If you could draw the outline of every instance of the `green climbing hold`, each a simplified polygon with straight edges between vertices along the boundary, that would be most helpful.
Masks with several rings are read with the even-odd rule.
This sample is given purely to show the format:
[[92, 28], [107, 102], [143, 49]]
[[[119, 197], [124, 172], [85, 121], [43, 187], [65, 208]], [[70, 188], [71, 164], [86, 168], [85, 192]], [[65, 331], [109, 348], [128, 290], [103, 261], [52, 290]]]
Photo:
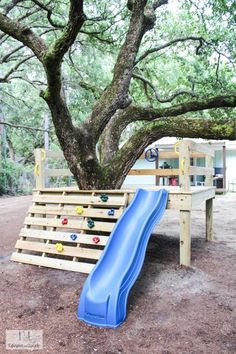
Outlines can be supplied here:
[[90, 218], [87, 220], [87, 224], [89, 228], [93, 228], [95, 226], [95, 222]]
[[104, 202], [107, 202], [109, 198], [108, 195], [103, 193], [103, 194], [100, 195], [100, 199]]

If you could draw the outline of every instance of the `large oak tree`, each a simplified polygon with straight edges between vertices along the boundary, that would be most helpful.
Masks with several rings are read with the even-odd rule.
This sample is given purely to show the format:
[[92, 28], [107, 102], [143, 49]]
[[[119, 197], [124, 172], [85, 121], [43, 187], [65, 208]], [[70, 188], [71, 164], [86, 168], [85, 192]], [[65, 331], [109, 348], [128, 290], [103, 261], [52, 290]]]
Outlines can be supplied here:
[[[14, 65], [0, 77], [2, 83], [10, 83], [12, 79], [20, 79], [19, 68], [33, 58], [36, 58], [46, 79], [46, 86], [39, 94], [47, 104], [51, 114], [56, 134], [69, 166], [80, 188], [86, 189], [99, 188], [119, 188], [133, 164], [149, 144], [165, 136], [198, 137], [209, 139], [236, 139], [236, 126], [230, 109], [230, 116], [224, 114], [222, 118], [194, 113], [207, 110], [221, 114], [220, 108], [229, 109], [236, 107], [236, 92], [228, 85], [219, 81], [220, 62], [234, 64], [234, 57], [229, 47], [227, 39], [207, 37], [209, 29], [207, 21], [212, 21], [213, 15], [223, 16], [224, 21], [231, 26], [234, 10], [232, 1], [209, 1], [207, 7], [201, 7], [199, 2], [188, 1], [189, 9], [195, 7], [205, 32], [207, 39], [200, 33], [176, 33], [173, 22], [172, 38], [165, 42], [166, 29], [161, 33], [160, 18], [167, 16], [168, 0], [130, 0], [116, 5], [117, 10], [108, 9], [114, 2], [73, 0], [68, 1], [14, 0], [1, 5], [0, 24], [2, 46], [13, 40], [12, 50], [5, 52], [0, 62], [8, 62], [13, 58], [17, 58]], [[80, 87], [92, 91], [95, 99], [90, 112], [80, 123], [74, 123], [64, 81], [64, 61], [70, 61], [71, 67], [85, 55], [80, 46], [84, 35], [88, 37], [91, 45], [110, 46], [117, 52], [110, 82], [102, 90], [95, 82], [89, 83], [77, 77]], [[167, 49], [172, 48], [174, 53], [182, 54], [182, 69], [187, 57], [188, 45], [195, 50], [194, 55], [209, 59], [207, 63], [216, 59], [215, 67], [216, 83], [206, 90], [200, 76], [194, 78], [186, 75], [185, 86], [177, 87], [170, 93], [163, 94], [161, 75], [158, 82], [158, 75], [154, 76], [149, 60], [153, 61]], [[121, 145], [121, 138], [128, 126], [132, 126], [130, 132]], [[83, 103], [78, 101], [76, 107], [78, 114]], [[164, 61], [171, 63], [171, 56], [167, 56]], [[232, 71], [228, 70], [228, 78], [232, 78]], [[158, 67], [160, 73], [163, 67]]]

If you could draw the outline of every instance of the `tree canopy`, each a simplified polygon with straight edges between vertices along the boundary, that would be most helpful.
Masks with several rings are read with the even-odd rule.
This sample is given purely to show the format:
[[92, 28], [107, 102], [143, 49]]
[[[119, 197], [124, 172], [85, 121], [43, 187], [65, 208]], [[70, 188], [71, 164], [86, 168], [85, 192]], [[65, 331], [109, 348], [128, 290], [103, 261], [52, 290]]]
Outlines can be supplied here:
[[[28, 134], [8, 128], [9, 140], [13, 140], [24, 154], [26, 148], [21, 144], [23, 134], [28, 150], [42, 145], [43, 116], [50, 111], [57, 138], [70, 168], [80, 188], [119, 188], [134, 163], [148, 145], [164, 136], [199, 137], [210, 139], [236, 139], [235, 111], [236, 101], [235, 80], [236, 6], [233, 0], [202, 1], [190, 0], [169, 0], [89, 1], [14, 0], [10, 2], [3, 0], [0, 5], [0, 61], [1, 107], [6, 123], [37, 128], [37, 132], [28, 130]], [[53, 129], [50, 138], [56, 142]]]

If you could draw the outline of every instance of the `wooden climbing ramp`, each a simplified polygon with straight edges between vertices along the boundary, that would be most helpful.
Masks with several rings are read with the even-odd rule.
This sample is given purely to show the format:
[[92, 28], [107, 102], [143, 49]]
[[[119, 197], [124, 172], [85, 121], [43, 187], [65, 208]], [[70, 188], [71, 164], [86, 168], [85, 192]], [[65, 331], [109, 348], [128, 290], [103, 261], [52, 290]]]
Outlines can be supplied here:
[[129, 191], [82, 191], [63, 188], [65, 189], [46, 189], [38, 190], [33, 196], [33, 203], [30, 207], [24, 222], [24, 226], [20, 232], [20, 237], [15, 246], [16, 250], [12, 255], [11, 260], [18, 262], [29, 264], [85, 273], [89, 273], [97, 262], [108, 240], [110, 234], [116, 222], [128, 204], [130, 196]]

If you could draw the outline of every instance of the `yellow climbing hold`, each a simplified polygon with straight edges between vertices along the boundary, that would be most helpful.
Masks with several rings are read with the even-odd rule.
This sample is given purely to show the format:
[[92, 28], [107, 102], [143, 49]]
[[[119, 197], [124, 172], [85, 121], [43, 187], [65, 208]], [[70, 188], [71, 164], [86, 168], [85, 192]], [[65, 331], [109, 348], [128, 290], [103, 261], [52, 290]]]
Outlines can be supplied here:
[[77, 208], [76, 206], [76, 213], [80, 215], [82, 215], [84, 211], [84, 208], [82, 206], [78, 206]]
[[60, 243], [56, 243], [56, 245], [55, 246], [57, 251], [59, 252], [63, 252], [64, 248], [62, 244]]

